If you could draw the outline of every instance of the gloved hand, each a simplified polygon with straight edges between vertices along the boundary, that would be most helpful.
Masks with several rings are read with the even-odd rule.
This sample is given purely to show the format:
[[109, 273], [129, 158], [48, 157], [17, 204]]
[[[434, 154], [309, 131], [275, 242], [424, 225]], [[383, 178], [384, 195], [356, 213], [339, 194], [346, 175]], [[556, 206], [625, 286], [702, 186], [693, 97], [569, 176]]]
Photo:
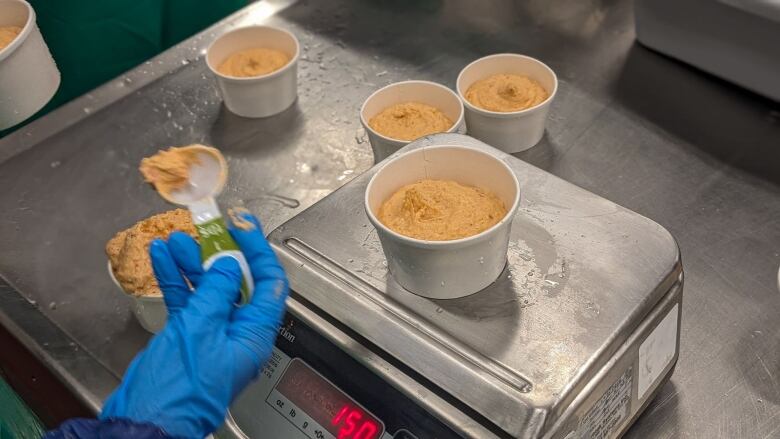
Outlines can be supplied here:
[[[242, 227], [253, 226], [251, 230], [243, 230], [230, 223], [228, 228], [248, 261], [255, 283], [254, 295], [250, 303], [242, 307], [236, 307], [242, 276], [238, 263], [230, 257], [219, 258], [205, 274], [202, 268], [198, 244], [186, 234], [178, 232], [172, 234], [167, 242], [156, 240], [150, 247], [152, 262], [169, 314], [166, 326], [132, 362], [120, 386], [109, 398], [101, 414], [100, 419], [123, 418], [155, 424], [173, 437], [202, 438], [217, 429], [223, 423], [229, 404], [257, 375], [270, 356], [284, 310], [288, 287], [284, 272], [263, 234], [259, 222], [249, 213], [240, 215]], [[196, 287], [194, 293], [190, 290], [182, 274]]]

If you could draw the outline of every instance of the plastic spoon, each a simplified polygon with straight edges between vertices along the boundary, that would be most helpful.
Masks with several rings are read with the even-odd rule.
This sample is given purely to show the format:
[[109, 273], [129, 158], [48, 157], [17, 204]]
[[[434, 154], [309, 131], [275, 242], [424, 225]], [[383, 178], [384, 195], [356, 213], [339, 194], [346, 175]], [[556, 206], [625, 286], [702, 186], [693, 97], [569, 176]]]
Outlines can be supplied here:
[[191, 153], [196, 158], [189, 165], [189, 179], [181, 188], [168, 190], [164, 185], [154, 185], [158, 193], [169, 202], [187, 207], [191, 213], [193, 222], [200, 238], [201, 255], [204, 269], [208, 270], [217, 259], [227, 256], [237, 260], [243, 273], [240, 304], [246, 304], [251, 298], [254, 287], [252, 275], [245, 257], [227, 230], [225, 222], [217, 204], [215, 198], [223, 189], [227, 176], [228, 166], [222, 154], [215, 148], [198, 145], [177, 148], [178, 151]]

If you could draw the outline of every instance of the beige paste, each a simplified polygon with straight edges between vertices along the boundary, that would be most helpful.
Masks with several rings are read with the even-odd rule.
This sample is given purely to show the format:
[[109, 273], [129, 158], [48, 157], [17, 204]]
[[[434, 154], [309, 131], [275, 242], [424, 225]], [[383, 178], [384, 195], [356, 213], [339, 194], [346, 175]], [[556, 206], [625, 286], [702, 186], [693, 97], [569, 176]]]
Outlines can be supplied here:
[[369, 120], [369, 126], [378, 133], [390, 138], [405, 141], [411, 141], [429, 134], [445, 132], [451, 128], [453, 123], [442, 111], [430, 105], [414, 102], [409, 102], [389, 106]]
[[149, 254], [149, 246], [154, 239], [166, 239], [174, 231], [183, 231], [198, 240], [198, 236], [189, 212], [182, 209], [176, 209], [153, 216], [137, 223], [128, 229], [119, 232], [106, 244], [106, 251], [114, 276], [125, 292], [135, 296], [162, 295], [154, 275]]
[[280, 69], [290, 62], [290, 57], [284, 52], [272, 49], [264, 48], [253, 48], [236, 52], [232, 54], [218, 66], [217, 71], [223, 75], [237, 77], [250, 77], [263, 75], [271, 73]]
[[504, 203], [494, 194], [483, 189], [464, 185], [448, 180], [431, 180], [428, 179], [402, 187], [381, 205], [377, 217], [385, 226], [402, 235], [422, 240], [443, 241], [464, 238], [478, 234], [488, 229], [500, 221], [508, 213]]
[[537, 81], [526, 76], [511, 74], [497, 74], [476, 82], [469, 87], [465, 96], [468, 102], [475, 106], [486, 110], [498, 112], [508, 112], [524, 110], [540, 104], [548, 98], [549, 94]]
[[166, 194], [184, 187], [188, 184], [191, 166], [200, 162], [197, 156], [198, 152], [197, 148], [181, 147], [171, 147], [167, 150], [161, 150], [156, 154], [150, 157], [144, 158], [141, 162], [139, 169], [146, 182], [151, 183], [159, 193]]
[[251, 212], [247, 209], [243, 207], [234, 207], [228, 209], [228, 216], [234, 226], [242, 230], [247, 231], [251, 231], [256, 229], [255, 224], [248, 220], [244, 218], [244, 215], [251, 215]]
[[22, 32], [22, 28], [17, 26], [8, 26], [4, 27], [0, 27], [0, 50], [4, 49], [7, 46]]

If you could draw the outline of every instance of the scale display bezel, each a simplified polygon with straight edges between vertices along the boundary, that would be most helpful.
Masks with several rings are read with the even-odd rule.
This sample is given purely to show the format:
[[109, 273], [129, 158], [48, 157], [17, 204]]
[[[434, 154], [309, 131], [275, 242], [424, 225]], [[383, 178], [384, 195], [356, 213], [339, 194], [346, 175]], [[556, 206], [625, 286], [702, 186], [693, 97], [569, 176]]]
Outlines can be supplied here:
[[[326, 432], [336, 439], [376, 439], [381, 438], [385, 431], [385, 422], [316, 370], [301, 358], [295, 357], [290, 362], [273, 388], [265, 401], [286, 418], [291, 412], [284, 407], [288, 402], [293, 404], [326, 431], [313, 428], [309, 431], [300, 430], [312, 439], [328, 439]], [[348, 416], [354, 413], [360, 415], [360, 419], [355, 421], [352, 425], [352, 430], [347, 431], [346, 416], [342, 416], [344, 422], [335, 422], [336, 418], [343, 409], [352, 409]], [[376, 429], [369, 434], [366, 429], [372, 426]], [[295, 383], [296, 378], [301, 381], [299, 385]], [[283, 396], [287, 401], [282, 400], [279, 395]], [[298, 391], [295, 386], [300, 386]]]

